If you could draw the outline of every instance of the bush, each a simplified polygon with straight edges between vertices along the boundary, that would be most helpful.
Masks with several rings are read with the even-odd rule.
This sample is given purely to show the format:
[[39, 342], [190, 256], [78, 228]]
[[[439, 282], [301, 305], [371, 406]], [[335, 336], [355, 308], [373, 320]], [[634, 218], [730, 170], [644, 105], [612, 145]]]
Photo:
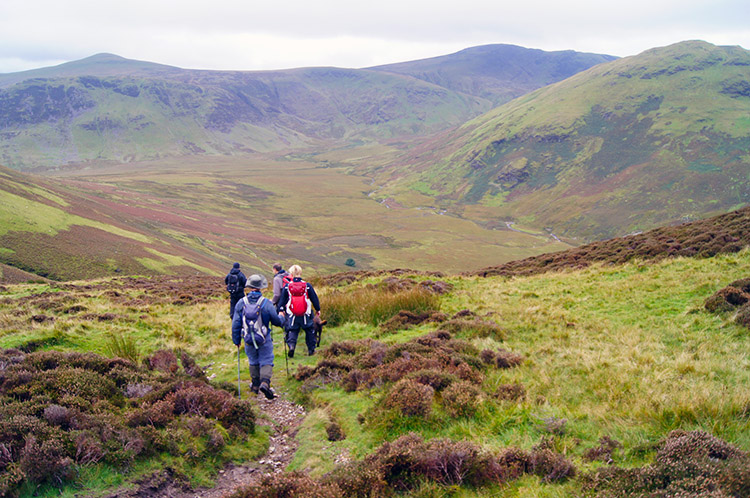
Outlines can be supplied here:
[[599, 496], [623, 496], [627, 494], [637, 494], [641, 496], [678, 497], [701, 496], [747, 496], [750, 489], [750, 458], [747, 453], [703, 431], [686, 432], [681, 430], [672, 432], [665, 440], [660, 443], [654, 463], [641, 468], [623, 469], [613, 466], [584, 475], [582, 479], [583, 489], [588, 495]]
[[407, 378], [414, 380], [419, 383], [430, 386], [437, 392], [442, 391], [458, 380], [457, 376], [453, 374], [447, 373], [437, 369], [422, 369], [408, 374]]
[[503, 384], [498, 387], [495, 392], [495, 397], [500, 400], [514, 401], [519, 400], [524, 400], [526, 393], [526, 388], [521, 384], [516, 383], [514, 384]]
[[576, 472], [575, 466], [562, 455], [546, 448], [532, 451], [529, 460], [529, 464], [532, 472], [541, 477], [543, 482], [552, 482], [561, 481], [575, 476]]
[[67, 451], [63, 442], [58, 439], [49, 439], [39, 442], [35, 436], [29, 435], [26, 439], [25, 445], [20, 455], [19, 464], [20, 468], [29, 481], [37, 483], [48, 481], [58, 484], [72, 476], [73, 460], [66, 456]]
[[149, 368], [169, 374], [173, 374], [177, 372], [179, 367], [175, 353], [169, 350], [159, 350], [146, 359], [146, 363]]
[[450, 416], [455, 418], [462, 417], [470, 417], [474, 415], [478, 409], [481, 401], [479, 389], [469, 382], [463, 381], [459, 381], [452, 384], [442, 392], [442, 402], [446, 412]]
[[747, 303], [750, 299], [750, 294], [736, 287], [730, 285], [721, 289], [711, 296], [706, 299], [704, 306], [707, 311], [715, 313], [726, 312], [731, 311]]
[[395, 384], [391, 389], [386, 397], [385, 404], [386, 408], [396, 408], [404, 415], [409, 416], [426, 417], [431, 413], [434, 394], [433, 388], [410, 379], [403, 379]]
[[599, 446], [591, 449], [584, 453], [583, 458], [590, 461], [598, 460], [607, 463], [612, 463], [613, 459], [614, 451], [619, 448], [622, 448], [622, 444], [617, 441], [612, 439], [607, 436], [603, 436], [599, 441]]

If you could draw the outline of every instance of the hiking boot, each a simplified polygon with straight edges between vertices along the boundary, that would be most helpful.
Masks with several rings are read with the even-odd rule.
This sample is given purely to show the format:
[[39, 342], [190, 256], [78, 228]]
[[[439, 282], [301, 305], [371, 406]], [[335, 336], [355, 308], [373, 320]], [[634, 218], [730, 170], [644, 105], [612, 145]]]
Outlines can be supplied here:
[[314, 350], [310, 351], [308, 351], [308, 356], [313, 356], [314, 354]]
[[259, 392], [259, 388], [260, 388], [259, 384], [258, 384], [252, 383], [254, 384], [251, 384], [250, 390], [252, 393], [257, 395]]
[[262, 392], [267, 399], [271, 400], [275, 398], [276, 396], [272, 389], [270, 387], [269, 383], [266, 381], [262, 381], [259, 388], [260, 392]]
[[293, 359], [295, 350], [294, 348], [290, 348], [288, 352], [288, 357]]

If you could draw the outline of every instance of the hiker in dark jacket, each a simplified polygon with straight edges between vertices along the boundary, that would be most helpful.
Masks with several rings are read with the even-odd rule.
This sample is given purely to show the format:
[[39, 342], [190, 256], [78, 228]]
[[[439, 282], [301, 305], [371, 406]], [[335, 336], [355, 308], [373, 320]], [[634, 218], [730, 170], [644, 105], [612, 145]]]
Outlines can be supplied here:
[[[249, 293], [237, 303], [232, 324], [232, 341], [239, 348], [242, 340], [245, 339], [245, 351], [248, 358], [251, 381], [251, 391], [256, 394], [261, 391], [267, 399], [273, 399], [275, 395], [270, 386], [274, 359], [271, 329], [271, 324], [284, 328], [285, 320], [283, 313], [277, 313], [271, 301], [262, 296], [261, 290], [267, 288], [268, 284], [266, 278], [258, 274], [250, 276], [247, 280], [247, 286]], [[253, 325], [245, 323], [245, 307], [255, 307], [261, 299], [260, 308], [260, 317], [265, 330], [265, 341], [261, 344], [254, 342], [247, 329]]]
[[291, 276], [284, 269], [280, 263], [273, 264], [273, 269], [275, 274], [273, 280], [273, 294], [272, 303], [276, 306], [280, 299], [282, 291], [287, 282], [285, 282], [285, 276], [289, 280], [291, 280]]
[[240, 263], [235, 262], [232, 268], [225, 278], [225, 285], [227, 286], [227, 290], [230, 294], [230, 304], [229, 313], [230, 319], [233, 319], [233, 315], [237, 302], [245, 296], [244, 290], [246, 283], [246, 278], [240, 269]]
[[[280, 299], [277, 305], [277, 310], [285, 313], [287, 322], [286, 331], [286, 342], [289, 349], [288, 356], [293, 358], [300, 330], [305, 330], [305, 340], [309, 355], [313, 355], [316, 347], [316, 340], [313, 320], [314, 314], [320, 316], [320, 305], [318, 297], [312, 285], [303, 281], [301, 277], [302, 271], [301, 266], [294, 265], [288, 269], [294, 280], [283, 288]], [[301, 310], [292, 308], [293, 302], [306, 302], [306, 307]], [[295, 297], [296, 287], [304, 289], [304, 296]], [[305, 285], [294, 285], [302, 281]]]

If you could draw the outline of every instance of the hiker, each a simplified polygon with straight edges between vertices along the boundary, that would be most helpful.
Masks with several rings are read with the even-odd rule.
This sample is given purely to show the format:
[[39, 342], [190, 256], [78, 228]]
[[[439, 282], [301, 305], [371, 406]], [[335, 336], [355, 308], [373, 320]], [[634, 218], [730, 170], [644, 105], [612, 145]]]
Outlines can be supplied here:
[[309, 355], [313, 355], [316, 347], [316, 340], [313, 319], [313, 308], [316, 316], [320, 316], [320, 306], [318, 297], [312, 285], [302, 280], [302, 269], [298, 264], [288, 268], [293, 280], [283, 288], [280, 299], [277, 305], [277, 310], [285, 313], [287, 322], [286, 333], [286, 342], [289, 348], [288, 356], [293, 358], [300, 329], [305, 330], [305, 340]]
[[246, 284], [246, 278], [240, 269], [240, 263], [235, 262], [232, 268], [225, 278], [225, 283], [227, 290], [230, 294], [230, 304], [229, 313], [230, 319], [234, 319], [234, 311], [238, 301], [242, 299], [245, 295], [244, 292], [244, 288]]
[[273, 281], [273, 294], [272, 303], [276, 307], [280, 299], [283, 288], [292, 280], [292, 278], [287, 271], [283, 269], [282, 265], [279, 262], [273, 265], [274, 276]]
[[243, 339], [245, 343], [245, 351], [248, 358], [251, 381], [251, 391], [256, 394], [260, 391], [268, 399], [274, 399], [275, 395], [270, 386], [274, 359], [271, 329], [271, 324], [284, 328], [285, 318], [281, 312], [277, 313], [270, 300], [263, 297], [261, 291], [268, 286], [267, 279], [261, 275], [253, 274], [247, 280], [248, 294], [237, 303], [232, 324], [232, 339], [238, 350]]

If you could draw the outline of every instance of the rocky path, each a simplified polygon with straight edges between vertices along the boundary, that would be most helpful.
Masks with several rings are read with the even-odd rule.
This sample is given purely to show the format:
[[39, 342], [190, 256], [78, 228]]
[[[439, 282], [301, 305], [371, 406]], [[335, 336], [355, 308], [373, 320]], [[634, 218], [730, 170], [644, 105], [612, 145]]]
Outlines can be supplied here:
[[272, 430], [268, 452], [258, 460], [239, 465], [232, 463], [219, 472], [215, 486], [208, 489], [191, 489], [183, 483], [178, 482], [166, 471], [138, 483], [137, 489], [123, 490], [110, 495], [106, 498], [143, 498], [147, 497], [166, 498], [221, 498], [227, 496], [238, 488], [252, 483], [269, 473], [281, 472], [289, 464], [297, 449], [295, 437], [300, 425], [306, 414], [303, 407], [288, 400], [285, 392], [277, 392], [277, 399], [267, 400], [261, 394], [253, 404], [258, 415], [256, 422], [258, 426], [270, 426]]

